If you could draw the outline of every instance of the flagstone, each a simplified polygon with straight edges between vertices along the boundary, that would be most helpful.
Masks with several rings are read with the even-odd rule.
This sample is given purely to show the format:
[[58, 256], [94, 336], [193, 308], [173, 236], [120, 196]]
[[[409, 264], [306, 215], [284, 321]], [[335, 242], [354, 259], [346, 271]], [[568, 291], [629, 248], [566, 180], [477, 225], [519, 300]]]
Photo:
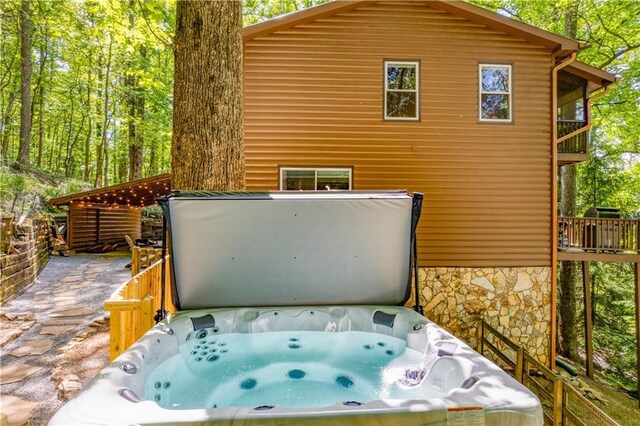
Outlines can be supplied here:
[[59, 310], [53, 313], [49, 314], [49, 316], [54, 318], [63, 317], [71, 317], [87, 315], [93, 314], [95, 312], [91, 308], [87, 307], [74, 307], [72, 308], [66, 308], [62, 310]]
[[41, 367], [25, 364], [16, 363], [18, 364], [6, 365], [0, 371], [1, 374], [0, 379], [0, 385], [2, 385], [21, 381], [27, 377], [37, 372], [43, 368]]
[[43, 339], [41, 340], [34, 340], [28, 341], [24, 343], [18, 348], [11, 352], [10, 351], [10, 355], [17, 357], [40, 355], [45, 353], [50, 350], [53, 344], [53, 340], [47, 339]]
[[20, 324], [18, 328], [19, 329], [23, 331], [27, 331], [28, 330], [35, 324], [35, 320], [31, 321], [26, 321]]
[[81, 324], [86, 320], [79, 318], [49, 318], [44, 322], [42, 324], [43, 326], [62, 325], [76, 325]]
[[0, 348], [11, 342], [24, 333], [24, 330], [16, 329], [9, 329], [5, 330], [3, 329], [1, 334], [0, 332]]
[[[31, 402], [12, 395], [0, 395], [0, 424], [10, 426], [19, 426], [26, 425], [32, 412], [39, 404], [38, 402]], [[3, 421], [6, 417], [6, 423]]]
[[41, 335], [50, 335], [57, 336], [72, 330], [75, 328], [75, 325], [45, 325], [47, 326], [43, 326], [40, 332]]
[[56, 291], [55, 296], [60, 296], [67, 297], [76, 296], [79, 291], [79, 289], [70, 289], [62, 292], [57, 292]]

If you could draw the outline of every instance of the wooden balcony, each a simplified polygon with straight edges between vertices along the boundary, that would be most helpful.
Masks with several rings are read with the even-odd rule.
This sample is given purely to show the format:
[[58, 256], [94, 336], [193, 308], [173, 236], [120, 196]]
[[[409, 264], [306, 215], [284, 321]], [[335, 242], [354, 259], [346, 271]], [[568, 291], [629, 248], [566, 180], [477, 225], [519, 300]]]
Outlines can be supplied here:
[[610, 219], [592, 218], [558, 217], [558, 260], [595, 261], [611, 261], [636, 262], [640, 261], [640, 220], [634, 219]]
[[[563, 165], [586, 161], [588, 160], [588, 131], [585, 131], [558, 144], [558, 165]], [[567, 135], [587, 125], [587, 122], [580, 120], [558, 120], [558, 136], [559, 138]]]

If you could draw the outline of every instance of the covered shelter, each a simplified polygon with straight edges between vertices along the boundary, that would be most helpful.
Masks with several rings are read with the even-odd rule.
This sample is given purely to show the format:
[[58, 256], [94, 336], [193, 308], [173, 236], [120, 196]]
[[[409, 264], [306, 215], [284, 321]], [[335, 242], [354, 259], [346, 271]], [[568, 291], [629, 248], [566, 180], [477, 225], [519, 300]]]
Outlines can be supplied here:
[[117, 244], [126, 244], [125, 234], [135, 240], [141, 237], [141, 209], [155, 204], [155, 199], [160, 196], [169, 194], [171, 190], [171, 175], [167, 173], [154, 176], [56, 198], [49, 201], [49, 205], [61, 209], [66, 208], [67, 216], [67, 244], [70, 249], [82, 252], [101, 243]]

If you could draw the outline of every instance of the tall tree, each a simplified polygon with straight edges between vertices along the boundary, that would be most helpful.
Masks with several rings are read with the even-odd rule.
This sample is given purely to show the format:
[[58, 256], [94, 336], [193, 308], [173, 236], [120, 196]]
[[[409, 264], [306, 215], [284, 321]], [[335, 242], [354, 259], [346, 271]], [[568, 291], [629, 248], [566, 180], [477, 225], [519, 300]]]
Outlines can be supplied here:
[[176, 31], [174, 42], [175, 62], [172, 152], [172, 183], [175, 188], [206, 190], [239, 190], [245, 187], [245, 168], [243, 142], [242, 4], [241, 0], [223, 1], [199, 1], [177, 0]]
[[22, 164], [27, 165], [29, 161], [31, 134], [32, 123], [31, 94], [31, 79], [32, 73], [31, 50], [31, 37], [32, 33], [31, 22], [31, 13], [30, 0], [22, 0], [21, 17], [20, 21], [21, 37], [21, 115], [20, 134], [19, 151], [17, 161]]
[[[127, 111], [129, 150], [129, 168], [128, 179], [131, 180], [142, 178], [143, 154], [143, 137], [140, 124], [143, 120], [144, 106], [144, 94], [143, 90], [140, 86], [137, 70], [139, 63], [136, 57], [139, 51], [142, 60], [146, 52], [144, 45], [141, 46], [129, 55], [129, 68], [126, 72], [125, 81], [127, 92]], [[129, 31], [132, 36], [135, 32], [135, 0], [130, 0], [128, 9]], [[133, 37], [130, 37], [129, 43], [134, 47], [135, 43]]]
[[[576, 286], [578, 281], [577, 264], [572, 261], [561, 261], [558, 276], [560, 325], [559, 330], [560, 337], [559, 342], [559, 350], [561, 354], [570, 359], [577, 360], [578, 356], [577, 322], [576, 307]], [[561, 213], [563, 217], [576, 217], [576, 193], [577, 185], [576, 178], [577, 174], [575, 163], [560, 167]], [[576, 1], [567, 5], [564, 14], [564, 36], [573, 39], [577, 39], [578, 7]]]

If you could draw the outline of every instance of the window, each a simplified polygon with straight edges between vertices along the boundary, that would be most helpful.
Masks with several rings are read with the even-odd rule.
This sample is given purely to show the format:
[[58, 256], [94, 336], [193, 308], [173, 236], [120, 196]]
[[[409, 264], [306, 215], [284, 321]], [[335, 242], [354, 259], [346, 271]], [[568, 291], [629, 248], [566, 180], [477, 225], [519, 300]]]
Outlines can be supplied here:
[[385, 92], [384, 107], [384, 116], [385, 120], [419, 120], [419, 62], [384, 61], [385, 73], [385, 81], [384, 88]]
[[352, 185], [352, 168], [280, 168], [280, 190], [287, 190], [350, 190]]
[[479, 64], [479, 120], [483, 122], [512, 122], [512, 65]]

